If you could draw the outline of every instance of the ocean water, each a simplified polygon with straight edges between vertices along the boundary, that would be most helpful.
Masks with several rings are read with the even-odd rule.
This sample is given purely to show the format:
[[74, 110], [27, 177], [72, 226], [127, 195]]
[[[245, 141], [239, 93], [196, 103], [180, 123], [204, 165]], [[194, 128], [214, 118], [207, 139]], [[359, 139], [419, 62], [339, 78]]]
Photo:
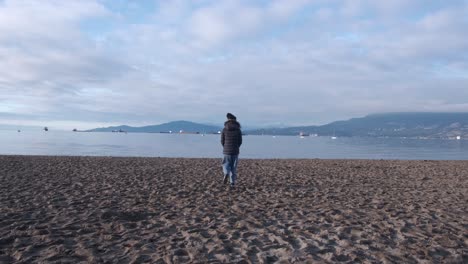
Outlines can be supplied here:
[[[62, 155], [85, 156], [118, 156], [169, 157], [219, 158], [222, 154], [222, 148], [220, 142], [220, 135], [170, 134], [146, 133], [110, 133], [100, 132], [90, 133], [84, 132], [46, 131], [0, 131], [0, 154], [19, 155]], [[308, 137], [302, 138], [294, 136], [261, 136], [245, 135], [243, 139], [240, 156], [242, 158], [309, 158], [332, 159], [387, 159], [420, 160], [468, 160], [468, 140], [440, 140], [385, 138], [352, 138]]]

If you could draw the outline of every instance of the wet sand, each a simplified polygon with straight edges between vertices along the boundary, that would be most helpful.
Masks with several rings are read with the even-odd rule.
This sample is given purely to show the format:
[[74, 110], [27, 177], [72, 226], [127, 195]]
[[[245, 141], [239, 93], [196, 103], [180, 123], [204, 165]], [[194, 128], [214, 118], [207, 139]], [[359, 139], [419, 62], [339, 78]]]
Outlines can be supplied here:
[[222, 184], [221, 159], [118, 158], [98, 157], [0, 156], [0, 262], [115, 263], [334, 263], [468, 263], [468, 161], [290, 160], [246, 160], [241, 158], [239, 165], [238, 187], [235, 191]]

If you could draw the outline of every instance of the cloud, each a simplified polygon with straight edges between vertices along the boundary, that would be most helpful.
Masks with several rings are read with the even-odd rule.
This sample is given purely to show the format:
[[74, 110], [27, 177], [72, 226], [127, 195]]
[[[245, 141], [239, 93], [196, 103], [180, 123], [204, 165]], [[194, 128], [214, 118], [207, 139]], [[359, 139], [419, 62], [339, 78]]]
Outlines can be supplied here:
[[225, 42], [237, 39], [242, 39], [247, 37], [252, 38], [264, 34], [261, 29], [267, 29], [279, 24], [285, 23], [302, 8], [309, 4], [310, 0], [276, 0], [263, 5], [253, 4], [248, 1], [217, 1], [210, 5], [194, 9], [187, 23], [187, 30], [202, 48], [211, 48], [214, 46], [224, 44]]
[[224, 118], [225, 112], [234, 112], [244, 123], [255, 125], [278, 123], [301, 124], [316, 124], [375, 112], [396, 111], [467, 111], [467, 87], [468, 10], [466, 1], [452, 1], [445, 3], [438, 1], [320, 1], [161, 1], [154, 5], [136, 2], [94, 1], [6, 1], [0, 3], [0, 110], [3, 122], [45, 120], [69, 125], [73, 120], [81, 125], [103, 123], [151, 124], [178, 119], [215, 123]]
[[6, 1], [0, 8], [0, 57], [3, 58], [0, 64], [0, 79], [1, 99], [12, 101], [13, 109], [20, 113], [46, 113], [52, 109], [60, 108], [63, 103], [62, 98], [72, 96], [85, 87], [98, 84], [104, 80], [119, 73], [125, 66], [119, 65], [118, 61], [97, 51], [94, 43], [85, 38], [80, 30], [80, 23], [84, 18], [108, 16], [109, 14], [104, 7], [91, 1], [46, 1], [42, 2], [32, 1]]

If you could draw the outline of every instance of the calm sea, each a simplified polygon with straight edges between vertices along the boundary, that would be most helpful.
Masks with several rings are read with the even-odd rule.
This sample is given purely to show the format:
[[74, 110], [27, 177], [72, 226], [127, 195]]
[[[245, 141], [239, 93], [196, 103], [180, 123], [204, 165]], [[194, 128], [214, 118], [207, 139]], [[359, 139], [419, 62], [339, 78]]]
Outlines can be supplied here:
[[[140, 133], [93, 133], [50, 131], [25, 131], [21, 132], [11, 131], [0, 131], [0, 154], [29, 155], [59, 155], [94, 156], [133, 156], [156, 157], [199, 157], [220, 158], [222, 151], [219, 135], [164, 134]], [[256, 136], [246, 135], [241, 150], [241, 158], [310, 158], [333, 159], [389, 159], [468, 160], [468, 140], [439, 140], [372, 138], [342, 138], [332, 139], [328, 137], [308, 137], [302, 138], [291, 136]]]

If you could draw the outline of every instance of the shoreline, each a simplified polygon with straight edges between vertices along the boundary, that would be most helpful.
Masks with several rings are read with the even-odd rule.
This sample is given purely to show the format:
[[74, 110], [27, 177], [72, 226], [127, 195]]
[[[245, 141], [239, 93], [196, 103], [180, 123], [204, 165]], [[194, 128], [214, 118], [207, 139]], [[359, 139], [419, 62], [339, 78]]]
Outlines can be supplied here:
[[[411, 162], [468, 162], [468, 159], [388, 159], [378, 158], [374, 159], [362, 158], [250, 158], [248, 157], [244, 158], [241, 153], [238, 160], [253, 161], [320, 161], [363, 161], [376, 162], [380, 161]], [[3, 157], [9, 157], [52, 158], [110, 158], [137, 159], [163, 159], [176, 160], [180, 159], [195, 160], [217, 160], [222, 159], [222, 154], [218, 157], [180, 157], [158, 156], [120, 156], [88, 155], [66, 155], [62, 154], [58, 155], [49, 155], [39, 154], [35, 155], [27, 154], [0, 154], [0, 158]]]
[[468, 161], [426, 160], [304, 159], [240, 159], [237, 189], [231, 190], [222, 184], [221, 158], [194, 158], [0, 155], [0, 262], [146, 262], [157, 263], [214, 262], [241, 262], [245, 263], [290, 261], [317, 263], [352, 262], [373, 263], [377, 262], [404, 263], [428, 262], [461, 263], [468, 261], [468, 176]]

